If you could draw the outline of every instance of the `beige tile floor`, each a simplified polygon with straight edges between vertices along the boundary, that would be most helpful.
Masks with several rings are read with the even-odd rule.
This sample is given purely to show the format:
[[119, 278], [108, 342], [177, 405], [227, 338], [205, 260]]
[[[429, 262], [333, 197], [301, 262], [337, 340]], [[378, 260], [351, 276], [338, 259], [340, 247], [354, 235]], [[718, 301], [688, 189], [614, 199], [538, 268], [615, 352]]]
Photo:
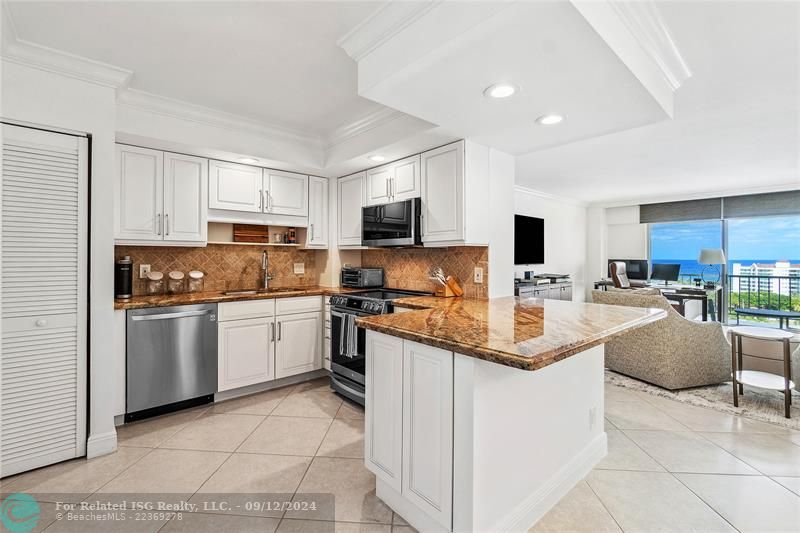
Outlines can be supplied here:
[[[216, 493], [334, 494], [335, 516], [273, 512], [228, 514], [183, 513], [180, 520], [173, 514], [138, 523], [115, 523], [115, 531], [189, 532], [220, 531], [262, 532], [413, 533], [413, 529], [375, 497], [374, 478], [363, 466], [363, 410], [330, 393], [324, 379], [120, 427], [117, 453], [92, 460], [74, 460], [2, 480], [2, 492], [38, 493], [44, 502], [61, 500], [65, 492], [71, 501], [114, 497], [114, 493], [143, 492], [172, 492], [197, 503], [213, 500]], [[610, 386], [606, 389], [606, 424], [610, 454], [531, 530], [535, 532], [624, 531], [800, 531], [800, 433], [771, 425]], [[42, 503], [42, 515], [36, 531], [108, 531], [107, 524], [57, 521], [54, 503]]]

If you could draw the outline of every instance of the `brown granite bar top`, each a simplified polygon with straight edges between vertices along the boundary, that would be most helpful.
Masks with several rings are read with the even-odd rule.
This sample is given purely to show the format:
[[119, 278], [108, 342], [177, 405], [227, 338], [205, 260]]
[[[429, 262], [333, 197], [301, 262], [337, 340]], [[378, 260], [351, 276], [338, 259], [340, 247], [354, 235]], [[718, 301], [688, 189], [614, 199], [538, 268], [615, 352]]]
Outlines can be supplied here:
[[414, 341], [500, 364], [526, 370], [537, 370], [607, 341], [630, 330], [666, 317], [666, 312], [660, 309], [650, 309], [528, 298], [508, 297], [485, 300], [461, 298], [411, 297], [394, 300], [394, 306], [415, 309], [408, 312], [362, 317], [356, 320], [359, 327]]
[[232, 294], [228, 291], [229, 295], [221, 291], [211, 291], [196, 293], [167, 294], [143, 296], [136, 296], [127, 300], [115, 300], [114, 308], [118, 310], [136, 309], [207, 303], [214, 303], [290, 297], [332, 295], [356, 291], [364, 289], [341, 287], [310, 286], [299, 288], [277, 288], [262, 292], [246, 294], [241, 292]]

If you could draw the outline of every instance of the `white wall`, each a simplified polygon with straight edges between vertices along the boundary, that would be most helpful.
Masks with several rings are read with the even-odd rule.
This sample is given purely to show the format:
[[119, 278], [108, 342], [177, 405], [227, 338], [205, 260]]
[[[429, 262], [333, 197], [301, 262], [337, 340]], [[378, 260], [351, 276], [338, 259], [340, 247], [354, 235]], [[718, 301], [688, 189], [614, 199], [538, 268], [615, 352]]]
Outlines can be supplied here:
[[510, 155], [490, 148], [489, 157], [490, 191], [489, 190], [490, 222], [489, 255], [489, 297], [512, 296], [514, 291], [514, 259], [513, 254], [514, 238], [513, 233], [515, 201], [515, 158]]
[[[535, 273], [548, 273], [569, 274], [573, 282], [573, 293], [575, 301], [584, 301], [587, 281], [587, 206], [564, 199], [557, 198], [518, 186], [515, 191], [515, 213], [545, 219], [545, 264], [533, 266]], [[518, 273], [523, 269], [517, 267]]]
[[90, 457], [112, 451], [116, 446], [116, 435], [113, 420], [114, 361], [112, 356], [113, 304], [113, 192], [115, 121], [115, 89], [4, 61], [2, 65], [2, 118], [48, 127], [83, 132], [91, 135], [91, 231], [90, 283], [89, 394], [89, 439], [86, 452]]

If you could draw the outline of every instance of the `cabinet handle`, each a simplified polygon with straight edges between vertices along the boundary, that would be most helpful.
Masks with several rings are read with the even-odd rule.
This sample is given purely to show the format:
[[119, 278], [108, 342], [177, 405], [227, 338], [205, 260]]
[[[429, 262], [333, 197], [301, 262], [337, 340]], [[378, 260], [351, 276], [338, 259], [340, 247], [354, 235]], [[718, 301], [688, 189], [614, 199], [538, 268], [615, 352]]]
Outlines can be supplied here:
[[165, 214], [165, 235], [169, 235], [169, 215], [167, 214]]
[[162, 234], [162, 230], [161, 213], [157, 214], [157, 224], [158, 228], [157, 231], [157, 235], [161, 235]]
[[280, 341], [282, 336], [282, 323], [280, 322], [278, 322], [278, 336], [277, 340]]
[[395, 189], [394, 178], [390, 178], [390, 195], [393, 200], [395, 193]]
[[271, 324], [271, 341], [275, 341], [275, 323], [274, 320]]
[[265, 211], [267, 212], [271, 212], [271, 196], [268, 190], [264, 190], [265, 198]]
[[263, 191], [261, 190], [259, 190], [259, 211], [263, 211]]
[[385, 194], [387, 198], [388, 199], [390, 195], [389, 190], [389, 184], [390, 180], [388, 178], [385, 182]]
[[310, 240], [313, 241], [314, 239], [314, 225], [313, 222], [310, 226], [311, 233]]

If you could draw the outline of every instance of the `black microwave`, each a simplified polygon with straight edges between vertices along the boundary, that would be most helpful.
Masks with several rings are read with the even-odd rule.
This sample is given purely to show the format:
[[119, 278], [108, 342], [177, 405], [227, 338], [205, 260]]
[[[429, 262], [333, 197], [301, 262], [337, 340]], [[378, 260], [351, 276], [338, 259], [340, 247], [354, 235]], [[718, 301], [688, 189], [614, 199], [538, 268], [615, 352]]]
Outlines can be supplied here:
[[421, 212], [421, 198], [414, 198], [409, 200], [379, 205], [362, 207], [362, 245], [373, 247], [390, 247], [422, 245], [420, 224]]

